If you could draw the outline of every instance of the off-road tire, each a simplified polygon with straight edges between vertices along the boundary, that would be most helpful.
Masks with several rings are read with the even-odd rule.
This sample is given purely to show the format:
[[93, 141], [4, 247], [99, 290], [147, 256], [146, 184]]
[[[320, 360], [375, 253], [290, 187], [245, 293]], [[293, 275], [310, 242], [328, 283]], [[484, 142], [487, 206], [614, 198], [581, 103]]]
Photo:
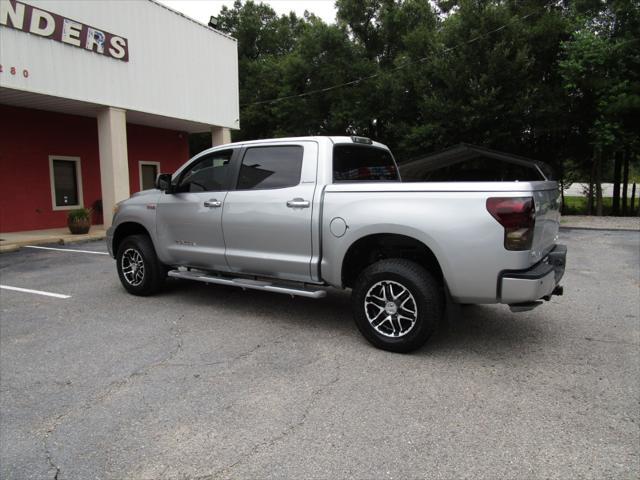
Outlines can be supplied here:
[[[148, 236], [139, 234], [126, 237], [120, 244], [116, 255], [117, 271], [121, 282], [124, 287], [129, 293], [140, 296], [149, 296], [159, 291], [162, 287], [167, 275], [167, 269], [165, 265], [160, 262], [157, 256], [151, 240]], [[133, 278], [131, 274], [131, 269], [126, 267], [131, 265], [131, 258], [139, 258], [139, 262], [142, 266], [142, 278], [139, 277]], [[135, 271], [139, 272], [139, 268]]]
[[[444, 291], [440, 282], [429, 272], [413, 261], [402, 259], [385, 259], [372, 264], [360, 273], [352, 292], [352, 306], [355, 322], [362, 335], [371, 343], [378, 348], [394, 352], [405, 353], [419, 348], [427, 341], [443, 318], [444, 308]], [[393, 325], [393, 332], [380, 332], [367, 317], [367, 308], [370, 316], [375, 316], [376, 309], [371, 306], [371, 297], [366, 297], [371, 289], [381, 288], [385, 295], [389, 284], [399, 292], [403, 286], [413, 297], [410, 301], [410, 305], [415, 305], [416, 309], [415, 322], [403, 320], [404, 325], [414, 325], [410, 328], [406, 327], [407, 333], [390, 337], [402, 328], [397, 320], [387, 320], [384, 326], [377, 325], [378, 329], [390, 329]], [[380, 310], [382, 316], [387, 315], [386, 310]], [[370, 299], [365, 305], [365, 298]], [[395, 307], [389, 306], [390, 312]]]

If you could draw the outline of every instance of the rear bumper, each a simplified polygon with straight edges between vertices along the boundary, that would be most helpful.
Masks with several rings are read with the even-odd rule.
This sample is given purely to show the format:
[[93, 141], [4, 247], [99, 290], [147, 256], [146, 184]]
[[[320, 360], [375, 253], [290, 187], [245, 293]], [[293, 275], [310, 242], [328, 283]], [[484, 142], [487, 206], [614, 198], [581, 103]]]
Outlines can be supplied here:
[[529, 269], [520, 271], [505, 271], [501, 273], [498, 283], [498, 296], [500, 303], [509, 304], [518, 304], [532, 302], [552, 295], [564, 275], [567, 249], [565, 245], [558, 245], [540, 262]]

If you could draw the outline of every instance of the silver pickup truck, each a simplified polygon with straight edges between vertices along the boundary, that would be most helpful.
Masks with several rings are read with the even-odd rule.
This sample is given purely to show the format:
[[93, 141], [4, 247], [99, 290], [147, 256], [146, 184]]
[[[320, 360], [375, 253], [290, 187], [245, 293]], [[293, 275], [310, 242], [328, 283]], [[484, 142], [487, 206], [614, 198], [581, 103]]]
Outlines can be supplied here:
[[352, 289], [352, 310], [359, 330], [373, 345], [390, 351], [407, 352], [425, 343], [442, 317], [447, 302], [470, 304], [501, 303], [510, 305], [514, 311], [530, 309], [562, 291], [559, 283], [564, 272], [566, 247], [556, 244], [559, 225], [560, 196], [557, 182], [547, 180], [539, 170], [540, 180], [496, 182], [440, 182], [403, 183], [389, 148], [364, 137], [301, 137], [244, 142], [220, 146], [201, 152], [174, 173], [158, 175], [156, 189], [140, 192], [116, 206], [112, 225], [107, 234], [108, 251], [116, 260], [118, 275], [126, 291], [136, 295], [149, 295], [158, 291], [167, 277], [316, 298], [325, 297], [327, 287]]

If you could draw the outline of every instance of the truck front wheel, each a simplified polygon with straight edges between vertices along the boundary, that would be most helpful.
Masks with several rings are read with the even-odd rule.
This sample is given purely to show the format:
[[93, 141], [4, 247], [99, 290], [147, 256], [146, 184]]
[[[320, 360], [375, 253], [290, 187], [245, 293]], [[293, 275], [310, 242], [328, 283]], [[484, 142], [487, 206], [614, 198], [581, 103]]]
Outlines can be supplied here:
[[166, 277], [166, 269], [157, 257], [156, 253], [150, 238], [146, 235], [132, 235], [125, 238], [119, 246], [116, 256], [117, 270], [121, 283], [128, 292], [135, 295], [144, 296], [150, 295], [157, 292], [162, 286]]
[[357, 327], [366, 339], [376, 347], [390, 351], [404, 353], [418, 348], [426, 342], [443, 316], [444, 298], [442, 286], [431, 274], [417, 263], [403, 259], [385, 259], [370, 265], [359, 276], [352, 291], [352, 306]]

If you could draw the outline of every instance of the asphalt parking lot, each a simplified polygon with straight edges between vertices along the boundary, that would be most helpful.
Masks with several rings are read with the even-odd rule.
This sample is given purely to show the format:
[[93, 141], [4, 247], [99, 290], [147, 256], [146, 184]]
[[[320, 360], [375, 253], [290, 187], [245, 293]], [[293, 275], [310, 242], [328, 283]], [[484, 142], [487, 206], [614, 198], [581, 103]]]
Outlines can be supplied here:
[[32, 249], [0, 255], [0, 285], [68, 295], [68, 299], [6, 289], [0, 290], [0, 477], [4, 479], [182, 479], [249, 478], [639, 478], [640, 466], [640, 233], [563, 229], [561, 240], [569, 249], [564, 295], [531, 312], [514, 314], [502, 305], [450, 308], [447, 325], [420, 351], [406, 356], [373, 349], [358, 333], [351, 319], [348, 293], [332, 291], [324, 301], [171, 280], [162, 294], [148, 298], [130, 297], [121, 287], [109, 256], [87, 252], [106, 252], [103, 242], [57, 247], [82, 252]]

